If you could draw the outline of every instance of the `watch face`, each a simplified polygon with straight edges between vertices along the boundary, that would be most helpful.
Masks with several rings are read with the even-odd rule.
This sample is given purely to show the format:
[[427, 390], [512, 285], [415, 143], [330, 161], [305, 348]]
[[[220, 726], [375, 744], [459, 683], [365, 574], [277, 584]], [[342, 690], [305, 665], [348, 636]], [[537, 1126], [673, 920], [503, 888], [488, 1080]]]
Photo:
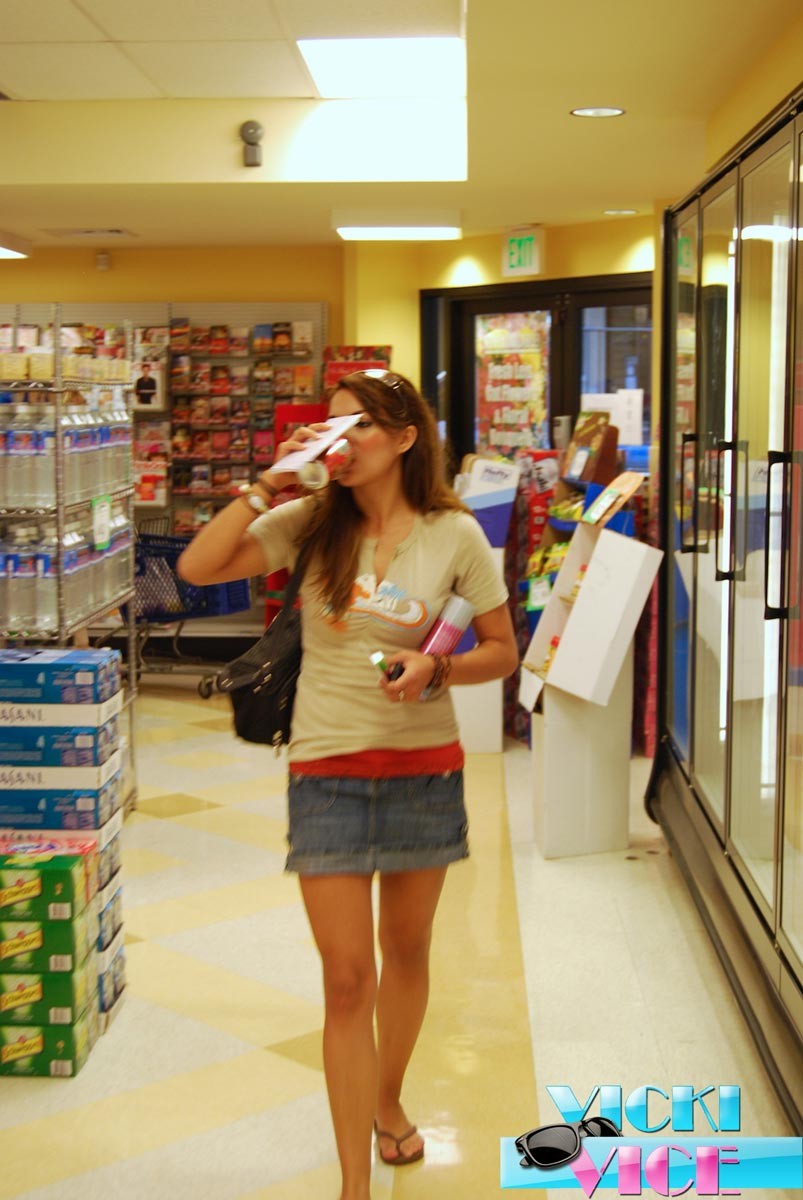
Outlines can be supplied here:
[[260, 513], [267, 511], [267, 505], [258, 495], [250, 494], [247, 498], [250, 506], [256, 511]]

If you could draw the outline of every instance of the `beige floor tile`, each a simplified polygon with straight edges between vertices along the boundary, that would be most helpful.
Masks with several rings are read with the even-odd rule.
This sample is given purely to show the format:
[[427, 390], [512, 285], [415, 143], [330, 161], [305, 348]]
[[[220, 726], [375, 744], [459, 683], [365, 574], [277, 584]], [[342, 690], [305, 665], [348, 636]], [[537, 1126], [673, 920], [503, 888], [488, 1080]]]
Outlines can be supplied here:
[[169, 793], [140, 800], [138, 804], [138, 811], [154, 818], [167, 819], [178, 817], [213, 809], [219, 807], [212, 802], [194, 795], [179, 793]]
[[283, 770], [277, 774], [264, 774], [257, 779], [240, 781], [223, 785], [196, 788], [194, 793], [219, 803], [233, 805], [245, 803], [254, 800], [260, 800], [267, 796], [285, 795], [287, 788], [287, 771]]
[[170, 766], [197, 771], [212, 771], [237, 766], [239, 761], [233, 752], [234, 746], [230, 751], [225, 753], [211, 750], [201, 750], [191, 754], [179, 755], [164, 755], [164, 762]]
[[[334, 1198], [338, 1193], [340, 1185], [340, 1175], [337, 1163], [331, 1163], [243, 1196], [238, 1200], [310, 1200], [311, 1197]], [[372, 1187], [372, 1200], [391, 1200], [395, 1194], [389, 1184], [378, 1184], [374, 1183]]]
[[0, 1196], [3, 1200], [93, 1168], [132, 1157], [152, 1149], [237, 1120], [276, 1105], [278, 1096], [284, 1102], [320, 1089], [319, 1074], [266, 1051], [256, 1051], [227, 1061], [62, 1113], [55, 1120], [30, 1122], [0, 1132]]
[[127, 879], [163, 871], [181, 864], [181, 860], [164, 855], [149, 849], [130, 847], [125, 851], [124, 862], [125, 875]]
[[223, 969], [209, 965], [151, 942], [143, 942], [127, 950], [127, 971], [129, 983], [135, 993], [144, 999], [184, 1014], [256, 1046], [264, 1046], [275, 1041], [282, 1041], [322, 1028], [322, 1012], [320, 1006]]
[[298, 902], [298, 883], [286, 873], [192, 894], [179, 900], [167, 900], [130, 909], [126, 914], [126, 928], [139, 935], [140, 939], [153, 939], [204, 927], [214, 921], [230, 920]]
[[[190, 828], [282, 854], [287, 853], [286, 832], [286, 823], [277, 819], [220, 806], [213, 811], [199, 812], [177, 817], [176, 822]], [[210, 802], [209, 809], [214, 807]]]
[[199, 737], [198, 726], [193, 724], [179, 724], [172, 721], [166, 721], [166, 723], [155, 727], [138, 728], [136, 732], [136, 747], [141, 748], [148, 746], [168, 747], [173, 743]]
[[316, 1030], [315, 1032], [279, 1043], [272, 1043], [267, 1048], [273, 1053], [282, 1055], [307, 1067], [323, 1072], [322, 1031]]

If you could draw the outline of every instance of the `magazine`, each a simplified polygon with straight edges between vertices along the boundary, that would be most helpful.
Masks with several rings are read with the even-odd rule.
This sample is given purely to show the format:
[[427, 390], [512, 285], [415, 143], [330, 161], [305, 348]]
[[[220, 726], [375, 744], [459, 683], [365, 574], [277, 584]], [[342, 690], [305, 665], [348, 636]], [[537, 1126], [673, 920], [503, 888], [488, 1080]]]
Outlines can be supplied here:
[[170, 455], [170, 424], [166, 421], [137, 421], [134, 425], [133, 456], [135, 460], [141, 463], [168, 462]]
[[210, 490], [211, 482], [211, 476], [210, 465], [207, 463], [199, 463], [192, 466], [191, 471], [190, 492], [205, 492]]
[[229, 424], [231, 413], [231, 399], [227, 396], [217, 396], [213, 395], [210, 399], [209, 404], [209, 422], [215, 424]]
[[195, 531], [194, 522], [194, 511], [192, 505], [186, 506], [176, 507], [174, 514], [174, 533], [181, 535], [191, 534]]
[[288, 366], [284, 367], [280, 366], [274, 370], [273, 385], [273, 394], [277, 399], [284, 398], [291, 398], [295, 393], [295, 368]]
[[193, 509], [193, 525], [196, 530], [200, 528], [211, 520], [215, 512], [214, 504], [209, 501], [197, 503]]
[[196, 430], [192, 432], [191, 456], [194, 458], [208, 458], [210, 451], [210, 435], [208, 431], [204, 430]]
[[223, 463], [213, 463], [211, 474], [211, 487], [213, 491], [220, 492], [228, 492], [231, 483], [232, 475], [232, 469], [230, 465]]
[[307, 356], [312, 353], [313, 343], [313, 321], [292, 321], [291, 328], [292, 351], [294, 355], [303, 356]]
[[232, 395], [248, 395], [249, 391], [250, 374], [248, 364], [235, 364], [230, 367], [230, 390]]
[[173, 494], [184, 494], [189, 493], [192, 475], [192, 465], [187, 462], [174, 462], [172, 467], [173, 485]]
[[241, 327], [232, 327], [229, 332], [229, 354], [235, 356], [247, 356], [249, 352], [249, 329], [246, 325]]
[[227, 325], [211, 325], [209, 331], [209, 352], [212, 354], [229, 354], [229, 330]]
[[215, 364], [211, 366], [210, 379], [210, 392], [216, 395], [228, 395], [230, 391], [230, 375], [228, 366], [221, 364]]
[[273, 327], [270, 323], [254, 325], [253, 329], [251, 347], [252, 345], [252, 353], [256, 355], [271, 353], [273, 349]]
[[132, 375], [133, 385], [132, 408], [137, 411], [147, 410], [158, 411], [165, 409], [164, 364], [160, 361], [143, 360], [140, 364], [134, 364]]
[[172, 450], [174, 457], [186, 457], [191, 453], [192, 447], [192, 431], [189, 425], [185, 425], [181, 424], [174, 427], [171, 440]]
[[255, 394], [268, 395], [273, 394], [274, 378], [274, 369], [271, 360], [262, 358], [257, 360], [254, 364], [252, 370], [252, 389]]
[[211, 365], [208, 360], [200, 360], [192, 363], [191, 380], [190, 390], [194, 393], [208, 393], [210, 389]]
[[272, 430], [264, 429], [255, 429], [252, 435], [253, 460], [257, 462], [269, 462], [273, 460], [274, 446], [274, 435]]
[[190, 332], [190, 348], [192, 352], [205, 353], [209, 353], [210, 343], [210, 331], [208, 326], [193, 326]]
[[191, 399], [190, 417], [191, 423], [196, 425], [209, 423], [210, 417], [210, 402], [208, 397], [204, 396], [198, 396]]
[[306, 399], [311, 398], [314, 394], [315, 386], [315, 368], [313, 364], [305, 364], [301, 365], [297, 365], [293, 368], [294, 384], [293, 395], [300, 398]]
[[231, 452], [232, 432], [228, 430], [216, 430], [210, 433], [210, 452], [212, 457], [219, 458], [227, 458]]
[[251, 414], [251, 407], [247, 397], [233, 397], [232, 401], [231, 416], [232, 422], [249, 422]]
[[170, 338], [169, 343], [171, 352], [180, 354], [188, 352], [190, 348], [190, 326], [188, 318], [173, 318], [170, 322]]
[[229, 453], [231, 458], [241, 460], [250, 458], [250, 443], [248, 427], [243, 425], [235, 425], [230, 428], [229, 435], [230, 439], [229, 446]]
[[291, 352], [292, 348], [292, 327], [290, 322], [274, 322], [273, 327], [273, 349], [275, 354], [287, 354]]
[[180, 354], [173, 357], [171, 363], [171, 391], [174, 393], [185, 393], [190, 390], [191, 376], [191, 360], [188, 354]]

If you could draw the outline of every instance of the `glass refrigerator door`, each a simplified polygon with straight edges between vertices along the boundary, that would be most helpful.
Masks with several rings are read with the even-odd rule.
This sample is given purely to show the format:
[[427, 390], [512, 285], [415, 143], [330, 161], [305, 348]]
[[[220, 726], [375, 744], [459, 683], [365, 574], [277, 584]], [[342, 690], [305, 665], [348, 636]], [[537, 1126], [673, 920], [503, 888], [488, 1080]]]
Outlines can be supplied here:
[[738, 420], [735, 480], [735, 570], [733, 630], [733, 693], [730, 828], [731, 849], [748, 883], [768, 913], [775, 909], [775, 848], [778, 799], [778, 709], [780, 662], [780, 621], [781, 533], [785, 467], [775, 459], [784, 449], [785, 427], [789, 268], [792, 227], [790, 208], [793, 144], [786, 134], [758, 152], [743, 165], [742, 178]]
[[672, 317], [673, 337], [670, 352], [670, 471], [672, 475], [669, 510], [669, 534], [672, 557], [668, 567], [667, 723], [682, 760], [688, 763], [690, 735], [690, 626], [694, 568], [695, 528], [694, 518], [696, 418], [696, 326], [698, 259], [698, 219], [696, 206], [676, 216], [674, 230], [674, 277], [672, 283]]
[[549, 353], [551, 316], [549, 310], [479, 315], [475, 317], [475, 342], [476, 364], [475, 387], [476, 403], [474, 444], [478, 453], [488, 452], [512, 457], [518, 447], [547, 448], [551, 445], [549, 434]]
[[694, 665], [693, 776], [698, 791], [715, 816], [720, 832], [724, 832], [729, 682], [729, 631], [732, 541], [733, 379], [735, 310], [735, 264], [736, 186], [732, 178], [712, 199], [704, 201], [701, 211], [701, 252], [699, 368], [699, 390], [696, 499], [698, 510], [694, 636]]
[[[797, 959], [798, 977], [803, 982], [803, 243], [798, 239], [797, 312], [797, 341], [795, 358], [793, 419], [792, 424], [791, 512], [788, 567], [789, 575], [788, 601], [790, 606], [788, 627], [786, 728], [783, 837], [782, 846], [782, 887], [781, 930], [789, 949]], [[800, 195], [798, 229], [803, 228], [803, 195]]]

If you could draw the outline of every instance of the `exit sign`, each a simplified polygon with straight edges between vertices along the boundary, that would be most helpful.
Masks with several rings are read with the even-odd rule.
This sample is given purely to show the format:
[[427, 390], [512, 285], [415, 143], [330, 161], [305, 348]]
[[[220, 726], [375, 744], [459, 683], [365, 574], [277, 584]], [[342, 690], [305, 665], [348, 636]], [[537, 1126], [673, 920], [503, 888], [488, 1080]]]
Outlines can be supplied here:
[[537, 226], [523, 226], [511, 230], [504, 236], [502, 260], [502, 271], [504, 276], [509, 277], [539, 275], [543, 269], [543, 229]]

